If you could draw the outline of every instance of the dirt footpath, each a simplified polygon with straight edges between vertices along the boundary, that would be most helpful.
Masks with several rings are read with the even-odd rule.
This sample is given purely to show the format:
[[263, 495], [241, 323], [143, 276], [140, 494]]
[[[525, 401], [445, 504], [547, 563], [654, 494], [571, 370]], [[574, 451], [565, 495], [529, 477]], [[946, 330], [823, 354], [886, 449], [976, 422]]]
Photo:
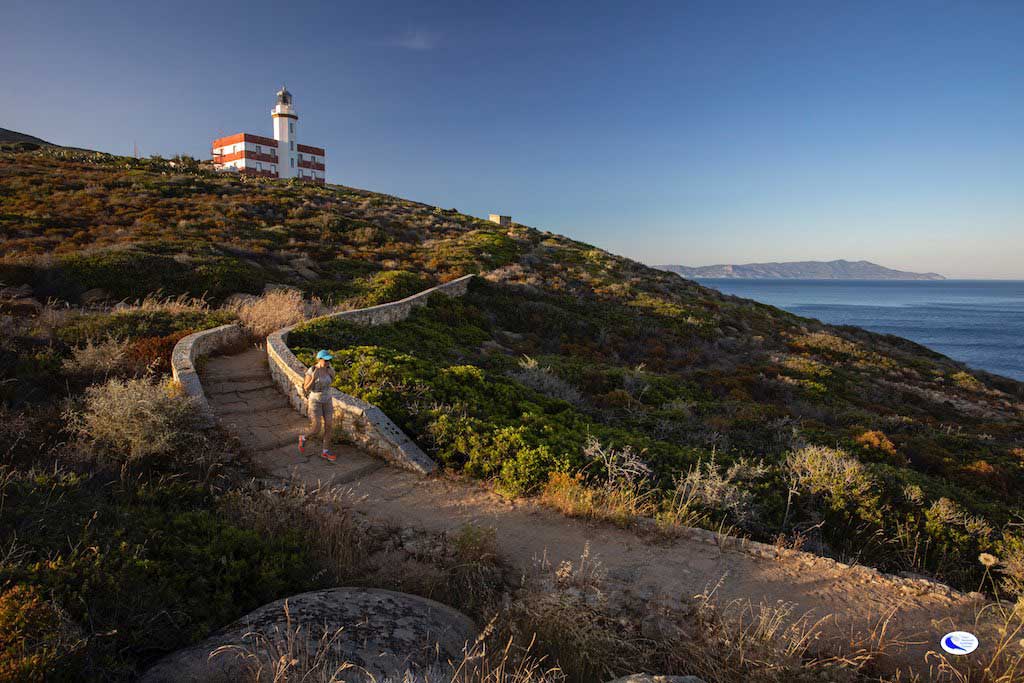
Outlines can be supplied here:
[[[271, 381], [263, 349], [252, 349], [236, 355], [210, 358], [202, 374], [203, 387], [221, 424], [238, 436], [256, 464], [273, 476], [296, 479], [306, 484], [341, 487], [352, 510], [371, 519], [438, 532], [455, 530], [468, 523], [495, 528], [500, 552], [512, 565], [529, 573], [541, 557], [554, 564], [578, 561], [585, 548], [604, 567], [609, 587], [630, 593], [643, 600], [677, 603], [717, 585], [719, 600], [793, 604], [795, 616], [810, 612], [814, 618], [830, 617], [823, 625], [826, 636], [843, 643], [866, 637], [891, 613], [888, 633], [920, 642], [893, 653], [888, 666], [927, 671], [923, 656], [930, 650], [938, 651], [941, 635], [952, 630], [971, 630], [982, 638], [978, 658], [995, 642], [988, 629], [974, 626], [980, 596], [963, 594], [928, 583], [902, 580], [802, 553], [768, 560], [738, 549], [684, 537], [670, 541], [646, 539], [632, 531], [570, 519], [528, 500], [510, 502], [486, 490], [480, 483], [445, 476], [426, 478], [387, 466], [383, 461], [350, 447], [335, 447], [336, 465], [297, 453], [296, 437], [305, 427], [307, 419], [293, 411]], [[307, 452], [318, 452], [316, 443]]]

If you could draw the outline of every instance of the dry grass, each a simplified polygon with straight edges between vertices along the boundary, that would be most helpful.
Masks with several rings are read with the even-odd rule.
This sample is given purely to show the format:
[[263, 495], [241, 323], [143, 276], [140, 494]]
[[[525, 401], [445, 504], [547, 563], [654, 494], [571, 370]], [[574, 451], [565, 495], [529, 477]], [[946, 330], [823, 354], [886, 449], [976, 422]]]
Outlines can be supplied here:
[[133, 302], [121, 302], [115, 306], [116, 310], [127, 312], [133, 311], [146, 312], [161, 312], [175, 315], [187, 313], [206, 312], [210, 310], [208, 302], [202, 297], [194, 297], [184, 294], [174, 297], [162, 296], [159, 292], [155, 292]]
[[137, 461], [153, 456], [168, 456], [179, 462], [200, 462], [208, 457], [208, 447], [193, 401], [182, 393], [175, 383], [157, 381], [151, 378], [127, 379], [113, 379], [87, 388], [81, 408], [70, 408], [64, 413], [70, 430], [78, 435], [83, 445], [94, 452], [128, 461]]
[[316, 299], [306, 302], [301, 292], [294, 289], [273, 289], [258, 297], [244, 300], [232, 307], [243, 325], [255, 338], [260, 339], [281, 328], [301, 322], [309, 318], [330, 312]]
[[583, 474], [571, 475], [560, 472], [552, 472], [539, 497], [541, 502], [568, 516], [607, 521], [623, 527], [630, 526], [639, 518], [652, 516], [656, 511], [656, 492], [645, 488], [637, 483], [624, 483], [597, 488], [585, 485]]
[[328, 491], [293, 484], [283, 489], [258, 491], [236, 490], [225, 494], [221, 500], [224, 511], [239, 523], [264, 535], [271, 536], [298, 529], [304, 532], [308, 549], [332, 584], [339, 585], [365, 571], [368, 538], [354, 525], [351, 517], [340, 505], [336, 496]]
[[[552, 472], [541, 493], [540, 501], [569, 516], [609, 521], [621, 526], [630, 526], [639, 518], [653, 516], [657, 509], [658, 491], [649, 485], [650, 468], [631, 447], [619, 449], [605, 447], [592, 436], [585, 445], [583, 455], [590, 463], [582, 470], [573, 475], [561, 472]], [[601, 485], [593, 487], [586, 484], [588, 469], [599, 478]]]
[[72, 349], [70, 357], [64, 360], [63, 369], [70, 374], [89, 377], [107, 378], [111, 376], [123, 374], [129, 369], [130, 365], [128, 353], [130, 345], [128, 341], [110, 337], [97, 342], [90, 339], [82, 346]]
[[341, 503], [341, 494], [334, 490], [309, 488], [294, 484], [282, 489], [257, 491], [241, 490], [225, 494], [222, 499], [225, 512], [242, 525], [268, 536], [301, 529], [305, 533], [307, 546], [320, 569], [319, 579], [330, 585], [358, 585], [383, 588], [415, 594], [449, 604], [461, 610], [478, 615], [494, 608], [506, 588], [504, 570], [497, 555], [494, 529], [468, 525], [451, 534], [438, 535], [420, 531], [356, 523]]
[[[986, 654], [982, 657], [950, 657], [943, 652], [931, 651], [926, 658], [931, 666], [929, 679], [946, 683], [1013, 683], [1024, 679], [1024, 599], [1019, 598], [1016, 603], [1001, 601], [988, 604], [979, 611], [976, 619], [979, 623], [989, 618], [994, 619], [996, 623], [994, 631], [986, 629], [995, 645], [989, 646], [982, 638], [982, 649], [978, 651]], [[974, 628], [974, 633], [985, 632], [978, 628]]]
[[584, 402], [582, 395], [578, 389], [559, 377], [548, 367], [542, 367], [535, 359], [524, 355], [518, 364], [518, 370], [513, 371], [509, 374], [513, 379], [530, 388], [549, 397], [565, 401], [573, 405], [580, 405]]

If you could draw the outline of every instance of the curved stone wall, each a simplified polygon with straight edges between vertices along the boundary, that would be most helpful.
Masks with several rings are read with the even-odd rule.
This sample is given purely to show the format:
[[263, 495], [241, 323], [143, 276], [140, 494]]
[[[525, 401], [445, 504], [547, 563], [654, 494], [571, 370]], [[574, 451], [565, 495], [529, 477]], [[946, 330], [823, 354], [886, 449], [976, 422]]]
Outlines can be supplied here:
[[[429, 474], [436, 469], [436, 464], [396, 425], [377, 407], [335, 389], [331, 389], [335, 419], [347, 439], [396, 466], [423, 474]], [[404, 320], [415, 308], [425, 306], [431, 294], [437, 293], [453, 296], [465, 295], [473, 275], [468, 275], [400, 300], [358, 310], [339, 312], [322, 318], [342, 318], [350, 322], [367, 325], [388, 324]], [[307, 367], [298, 360], [287, 346], [287, 335], [298, 325], [293, 325], [269, 334], [266, 345], [271, 376], [297, 412], [307, 415], [307, 405], [301, 388]]]
[[171, 362], [172, 376], [180, 385], [186, 394], [193, 399], [202, 418], [207, 426], [213, 426], [215, 419], [202, 387], [196, 367], [199, 358], [222, 348], [238, 344], [244, 340], [245, 334], [241, 327], [235, 324], [227, 324], [188, 335], [177, 342], [171, 354]]

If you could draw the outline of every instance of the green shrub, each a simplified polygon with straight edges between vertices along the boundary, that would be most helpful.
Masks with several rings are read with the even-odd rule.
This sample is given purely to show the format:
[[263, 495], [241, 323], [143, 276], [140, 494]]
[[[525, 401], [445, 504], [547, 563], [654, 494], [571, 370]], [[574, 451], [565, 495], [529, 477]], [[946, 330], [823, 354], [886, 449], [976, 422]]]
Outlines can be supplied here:
[[391, 270], [377, 273], [365, 281], [364, 292], [361, 297], [362, 302], [367, 306], [385, 303], [405, 298], [426, 289], [430, 284], [421, 276], [405, 270]]
[[861, 463], [840, 449], [817, 446], [808, 446], [790, 454], [785, 463], [795, 488], [824, 497], [832, 509], [839, 511], [856, 509], [862, 511], [869, 517], [877, 516], [877, 498], [874, 480]]
[[[5, 504], [0, 511], [0, 536], [6, 545], [17, 539], [15, 561], [0, 565], [0, 584], [26, 587], [28, 596], [47, 596], [47, 605], [37, 602], [40, 620], [27, 613], [28, 624], [17, 631], [19, 613], [6, 610], [0, 600], [0, 637], [12, 636], [5, 644], [38, 643], [32, 650], [51, 663], [62, 653], [76, 656], [62, 658], [60, 676], [45, 664], [49, 680], [128, 679], [156, 658], [206, 636], [212, 630], [269, 601], [315, 587], [313, 565], [299, 531], [285, 529], [270, 536], [241, 528], [228, 521], [207, 489], [174, 476], [152, 481], [106, 479], [51, 468], [5, 475]], [[72, 647], [83, 630], [84, 647]], [[58, 604], [64, 609], [57, 613], [50, 605]]]

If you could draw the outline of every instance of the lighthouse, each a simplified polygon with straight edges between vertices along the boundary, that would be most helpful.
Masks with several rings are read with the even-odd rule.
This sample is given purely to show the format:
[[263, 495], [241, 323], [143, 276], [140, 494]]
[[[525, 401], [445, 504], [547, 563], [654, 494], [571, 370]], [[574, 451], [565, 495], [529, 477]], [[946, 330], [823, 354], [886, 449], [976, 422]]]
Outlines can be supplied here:
[[274, 138], [278, 143], [278, 154], [281, 161], [279, 176], [283, 178], [295, 177], [297, 173], [296, 131], [298, 123], [298, 117], [294, 109], [291, 93], [283, 86], [277, 93], [276, 104], [271, 113], [273, 121]]
[[276, 103], [271, 112], [273, 127], [273, 138], [244, 133], [216, 139], [211, 144], [214, 166], [220, 170], [276, 178], [296, 178], [321, 184], [325, 183], [325, 149], [299, 144], [297, 135], [298, 117], [294, 107], [292, 94], [283, 85], [276, 95]]

